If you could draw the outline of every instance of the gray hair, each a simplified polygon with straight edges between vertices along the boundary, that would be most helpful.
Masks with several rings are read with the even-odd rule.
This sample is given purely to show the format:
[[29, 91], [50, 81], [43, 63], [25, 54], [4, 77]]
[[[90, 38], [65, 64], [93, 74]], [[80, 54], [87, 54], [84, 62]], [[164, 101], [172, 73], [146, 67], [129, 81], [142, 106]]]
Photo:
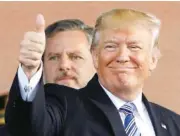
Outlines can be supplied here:
[[64, 20], [60, 20], [50, 25], [45, 29], [46, 39], [47, 39], [53, 36], [58, 32], [66, 31], [71, 30], [79, 30], [85, 33], [86, 36], [90, 45], [91, 45], [93, 34], [93, 27], [91, 27], [87, 25], [82, 21], [78, 19], [66, 19]]

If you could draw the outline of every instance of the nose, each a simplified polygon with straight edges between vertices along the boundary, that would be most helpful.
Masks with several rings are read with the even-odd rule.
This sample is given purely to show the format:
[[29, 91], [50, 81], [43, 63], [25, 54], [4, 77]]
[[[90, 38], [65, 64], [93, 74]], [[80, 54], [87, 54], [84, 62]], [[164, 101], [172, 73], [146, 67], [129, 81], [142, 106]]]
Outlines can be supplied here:
[[125, 45], [124, 46], [122, 45], [119, 49], [118, 54], [117, 52], [116, 62], [120, 63], [124, 63], [129, 61], [129, 51]]
[[59, 62], [59, 70], [62, 71], [66, 71], [70, 70], [71, 65], [70, 67], [71, 63], [67, 55], [66, 54], [62, 54], [64, 55], [61, 55], [61, 58]]

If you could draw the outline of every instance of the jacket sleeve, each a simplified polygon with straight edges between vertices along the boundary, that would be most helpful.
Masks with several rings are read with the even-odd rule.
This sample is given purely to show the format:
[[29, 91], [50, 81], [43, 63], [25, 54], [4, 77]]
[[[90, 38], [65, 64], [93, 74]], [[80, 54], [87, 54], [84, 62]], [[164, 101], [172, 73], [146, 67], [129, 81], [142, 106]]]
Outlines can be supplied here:
[[[10, 91], [8, 102], [6, 109], [5, 115], [5, 119], [8, 129], [11, 135], [16, 136], [54, 136], [59, 134], [62, 127], [65, 119], [66, 107], [66, 97], [62, 95], [57, 96], [53, 95], [49, 95], [45, 96], [43, 80], [41, 76], [41, 78], [40, 82], [37, 87], [37, 92], [35, 97], [32, 102], [27, 102], [22, 99], [19, 86], [18, 79], [17, 75], [16, 75], [12, 84]], [[55, 84], [47, 88], [56, 91], [56, 89], [60, 89], [57, 85], [57, 88]]]

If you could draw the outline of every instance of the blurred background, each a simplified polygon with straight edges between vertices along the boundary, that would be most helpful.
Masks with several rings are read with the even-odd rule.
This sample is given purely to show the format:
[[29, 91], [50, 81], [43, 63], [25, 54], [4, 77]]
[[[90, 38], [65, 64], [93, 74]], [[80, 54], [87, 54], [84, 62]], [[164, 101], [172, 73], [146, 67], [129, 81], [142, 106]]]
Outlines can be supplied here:
[[[89, 24], [93, 26], [96, 19], [102, 12], [109, 10], [113, 8], [128, 8], [140, 10], [152, 13], [162, 20], [162, 27], [160, 35], [160, 40], [159, 42], [161, 50], [163, 56], [159, 62], [157, 69], [153, 73], [149, 80], [147, 81], [145, 86], [144, 91], [149, 100], [153, 101], [179, 113], [180, 113], [180, 70], [180, 26], [180, 2], [0, 2], [0, 19], [1, 17], [0, 26], [0, 69], [0, 96], [7, 94], [10, 87], [18, 66], [19, 44], [23, 38], [24, 32], [31, 30], [35, 30], [35, 21], [37, 13], [42, 13], [44, 16], [46, 21], [46, 25], [50, 25], [49, 24], [60, 19], [74, 18], [78, 18]], [[2, 99], [3, 102], [6, 99]]]

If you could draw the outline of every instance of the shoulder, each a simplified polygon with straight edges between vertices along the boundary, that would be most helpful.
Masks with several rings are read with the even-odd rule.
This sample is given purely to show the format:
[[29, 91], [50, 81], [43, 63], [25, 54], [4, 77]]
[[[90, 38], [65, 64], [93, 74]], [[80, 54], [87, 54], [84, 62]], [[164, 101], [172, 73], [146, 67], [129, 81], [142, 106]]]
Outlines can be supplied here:
[[152, 105], [155, 109], [157, 111], [161, 113], [161, 115], [164, 115], [166, 117], [170, 117], [175, 120], [179, 122], [180, 124], [180, 115], [177, 113], [167, 108], [162, 106], [155, 103], [151, 103]]
[[49, 83], [47, 84], [45, 84], [44, 88], [46, 96], [47, 95], [53, 95], [60, 96], [58, 95], [62, 96], [66, 96], [77, 95], [78, 90], [76, 90], [76, 89], [61, 85]]
[[66, 101], [76, 101], [83, 98], [84, 99], [86, 93], [82, 93], [85, 91], [83, 90], [87, 90], [85, 88], [81, 89], [78, 90], [78, 89], [71, 88], [66, 86], [55, 84], [47, 84], [44, 86], [45, 96], [47, 98], [54, 98]]

